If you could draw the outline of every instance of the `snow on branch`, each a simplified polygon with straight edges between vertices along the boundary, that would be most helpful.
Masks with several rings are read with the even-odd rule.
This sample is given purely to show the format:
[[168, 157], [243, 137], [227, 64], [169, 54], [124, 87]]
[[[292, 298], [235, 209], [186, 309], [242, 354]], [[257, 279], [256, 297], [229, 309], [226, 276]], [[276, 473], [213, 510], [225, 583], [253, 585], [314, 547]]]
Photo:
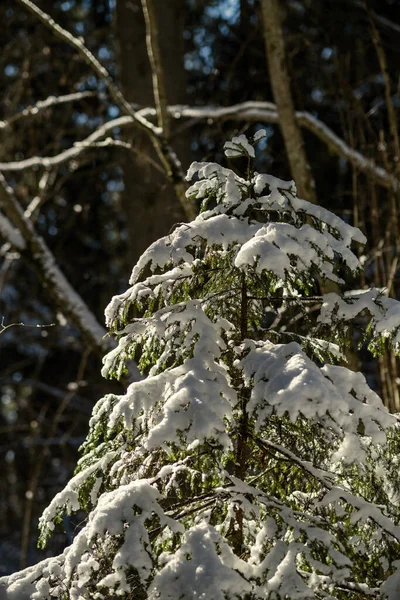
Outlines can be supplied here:
[[[398, 189], [399, 181], [376, 163], [348, 145], [345, 141], [338, 136], [323, 122], [306, 111], [297, 111], [294, 116], [300, 125], [313, 133], [334, 153], [345, 158], [361, 172], [372, 177], [378, 184], [388, 189]], [[226, 107], [203, 107], [173, 106], [169, 107], [170, 114], [176, 119], [182, 118], [222, 120], [233, 120], [279, 124], [279, 117], [275, 103], [250, 101]], [[155, 110], [154, 109], [144, 109], [139, 113], [148, 116]]]
[[[52, 157], [44, 157], [36, 156], [19, 161], [13, 161], [0, 163], [0, 171], [10, 172], [13, 171], [21, 171], [28, 168], [41, 167], [46, 169], [58, 166], [77, 158], [87, 151], [91, 148], [96, 147], [96, 144], [109, 133], [118, 128], [128, 125], [132, 125], [132, 121], [131, 117], [120, 117], [101, 126], [85, 139], [77, 142], [70, 148]], [[108, 143], [108, 146], [114, 145], [117, 140], [112, 140], [113, 144]]]
[[[110, 347], [109, 339], [104, 340], [106, 331], [98, 322], [86, 304], [74, 289], [56, 264], [55, 258], [43, 239], [37, 234], [31, 221], [25, 217], [24, 213], [16, 198], [12, 189], [7, 183], [3, 176], [0, 172], [0, 205], [6, 216], [1, 218], [3, 225], [9, 219], [19, 229], [19, 235], [8, 235], [7, 241], [19, 250], [23, 250], [28, 253], [29, 258], [34, 264], [56, 302], [79, 330], [89, 341], [96, 350], [102, 353]], [[7, 230], [10, 234], [10, 229], [7, 224]], [[5, 232], [3, 227], [1, 233]]]
[[24, 239], [18, 230], [13, 225], [7, 217], [0, 213], [0, 236], [9, 244], [19, 251], [25, 250], [26, 246]]
[[16, 122], [24, 118], [32, 116], [36, 116], [46, 109], [70, 102], [77, 102], [86, 98], [92, 98], [97, 96], [96, 92], [87, 91], [82, 92], [78, 92], [55, 97], [57, 96], [49, 96], [46, 100], [40, 101], [33, 105], [26, 107], [22, 111], [15, 114], [5, 121], [0, 121], [0, 130], [6, 129]]
[[400, 352], [400, 309], [398, 301], [385, 296], [381, 290], [374, 288], [366, 290], [361, 290], [348, 293], [342, 298], [333, 292], [323, 296], [323, 303], [318, 321], [331, 327], [340, 321], [342, 329], [347, 322], [364, 313], [368, 313], [370, 317], [369, 326], [365, 336], [371, 338], [369, 348], [378, 355], [382, 349], [382, 340], [386, 341], [396, 352]]
[[353, 516], [353, 521], [365, 521], [369, 518], [374, 522], [384, 531], [392, 537], [400, 541], [400, 525], [397, 525], [383, 513], [380, 506], [366, 500], [360, 495], [356, 496], [340, 485], [335, 485], [331, 481], [332, 474], [314, 466], [311, 462], [302, 460], [285, 447], [262, 438], [256, 437], [255, 439], [258, 445], [262, 448], [267, 448], [281, 454], [298, 466], [318, 481], [328, 492], [318, 504], [320, 506], [326, 506], [330, 504], [335, 504], [341, 500], [353, 506], [358, 512], [354, 518]]

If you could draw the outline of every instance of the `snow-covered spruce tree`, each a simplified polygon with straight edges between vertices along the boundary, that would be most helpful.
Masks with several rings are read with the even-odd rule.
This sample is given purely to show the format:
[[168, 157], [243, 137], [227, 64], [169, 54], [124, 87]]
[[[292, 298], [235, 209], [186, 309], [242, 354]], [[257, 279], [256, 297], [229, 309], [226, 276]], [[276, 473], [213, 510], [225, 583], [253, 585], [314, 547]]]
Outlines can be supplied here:
[[143, 377], [129, 386], [125, 395], [107, 395], [96, 404], [76, 474], [63, 491], [59, 493], [40, 518], [42, 546], [64, 514], [84, 509], [88, 519], [64, 553], [0, 581], [9, 600], [42, 599], [82, 600], [111, 598], [177, 600], [348, 598], [400, 598], [400, 577], [395, 568], [400, 555], [398, 439], [396, 418], [388, 413], [363, 376], [342, 366], [349, 321], [361, 313], [368, 326], [365, 335], [374, 354], [384, 350], [387, 344], [399, 348], [400, 304], [375, 290], [318, 296], [318, 284], [326, 279], [342, 285], [342, 276], [361, 269], [350, 243], [365, 241], [361, 232], [324, 209], [297, 198], [295, 184], [253, 172], [254, 145], [265, 133], [260, 131], [251, 141], [241, 134], [225, 145], [226, 156], [248, 158], [247, 178], [213, 163], [193, 163], [187, 179], [197, 178], [186, 195], [201, 202], [201, 215], [150, 246], [133, 270], [130, 289], [112, 300], [106, 311], [107, 323], [118, 338], [118, 347], [104, 359], [104, 375], [121, 377], [130, 358], [136, 360]]

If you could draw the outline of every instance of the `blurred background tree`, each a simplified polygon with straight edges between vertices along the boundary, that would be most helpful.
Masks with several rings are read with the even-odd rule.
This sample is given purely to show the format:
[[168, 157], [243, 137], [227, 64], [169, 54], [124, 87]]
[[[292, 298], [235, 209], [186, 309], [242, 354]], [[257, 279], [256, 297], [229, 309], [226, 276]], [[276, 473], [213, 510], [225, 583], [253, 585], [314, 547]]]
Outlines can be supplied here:
[[[148, 129], [134, 125], [125, 106], [110, 94], [106, 79], [89, 64], [75, 46], [61, 39], [20, 1], [4, 0], [0, 5], [2, 28], [0, 63], [0, 171], [3, 176], [0, 200], [0, 316], [4, 319], [0, 339], [0, 499], [0, 576], [39, 560], [45, 554], [36, 550], [36, 522], [47, 502], [71, 475], [94, 402], [103, 394], [123, 388], [100, 377], [101, 356], [108, 342], [102, 340], [103, 311], [112, 292], [125, 289], [133, 263], [151, 242], [170, 231], [175, 223], [190, 219], [190, 209], [181, 204], [179, 170], [166, 177], [166, 163], [160, 160], [160, 147], [169, 142], [185, 169], [193, 160], [222, 159], [220, 142], [237, 133], [266, 128], [268, 134], [258, 159], [259, 168], [287, 180], [295, 175], [302, 193], [362, 229], [372, 244], [361, 251], [365, 272], [358, 286], [378, 285], [394, 296], [399, 295], [399, 251], [398, 216], [400, 156], [398, 134], [400, 4], [395, 0], [202, 0], [142, 0], [38, 0], [37, 6], [85, 46], [100, 61], [120, 88], [130, 110], [163, 127], [158, 152]], [[383, 397], [391, 411], [400, 411], [398, 368], [394, 355], [380, 360], [378, 372], [361, 352], [369, 382]], [[80, 523], [65, 520], [65, 534], [55, 538], [48, 552], [60, 552]], [[54, 259], [55, 270], [46, 275], [46, 266]], [[157, 120], [169, 104], [164, 124]], [[151, 18], [145, 22], [143, 6]]]

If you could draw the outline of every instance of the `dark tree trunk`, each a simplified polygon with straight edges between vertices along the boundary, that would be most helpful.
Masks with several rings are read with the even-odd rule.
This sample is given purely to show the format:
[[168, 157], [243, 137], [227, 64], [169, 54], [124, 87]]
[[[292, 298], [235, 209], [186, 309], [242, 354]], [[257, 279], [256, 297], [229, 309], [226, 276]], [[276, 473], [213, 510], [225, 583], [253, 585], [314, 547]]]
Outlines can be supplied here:
[[[125, 188], [122, 197], [122, 206], [126, 216], [128, 236], [128, 261], [131, 266], [149, 244], [169, 231], [173, 224], [185, 220], [181, 206], [172, 186], [163, 174], [156, 169], [145, 157], [151, 157], [152, 161], [159, 162], [147, 135], [137, 129], [132, 129], [131, 135], [135, 154], [125, 156], [123, 166]], [[147, 55], [145, 25], [140, 0], [117, 0], [116, 9], [116, 24], [119, 71], [119, 77], [124, 95], [131, 102], [146, 106], [154, 106], [154, 99], [150, 63]], [[184, 68], [184, 38], [183, 34], [184, 0], [176, 0], [169, 2], [162, 0], [154, 0], [158, 25], [161, 34], [159, 39], [168, 99], [169, 104], [184, 103], [186, 94], [186, 80]], [[190, 161], [189, 154], [189, 144], [181, 137], [172, 144], [185, 168]]]

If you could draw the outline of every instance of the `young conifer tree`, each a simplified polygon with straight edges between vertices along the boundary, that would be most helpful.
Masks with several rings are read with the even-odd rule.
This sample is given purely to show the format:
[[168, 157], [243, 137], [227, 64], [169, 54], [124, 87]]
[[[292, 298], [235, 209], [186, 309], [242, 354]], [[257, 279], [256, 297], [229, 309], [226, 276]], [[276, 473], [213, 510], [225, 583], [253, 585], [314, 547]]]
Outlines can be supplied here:
[[113, 299], [105, 312], [108, 325], [119, 339], [118, 347], [104, 358], [104, 375], [120, 378], [131, 358], [136, 360], [143, 377], [129, 386], [125, 395], [106, 395], [94, 407], [89, 433], [74, 477], [49, 505], [40, 521], [42, 547], [64, 513], [87, 510], [88, 519], [64, 553], [0, 581], [7, 600], [96, 599], [213, 600], [399, 598], [400, 578], [395, 566], [400, 557], [399, 495], [399, 448], [396, 417], [388, 413], [363, 376], [344, 367], [348, 324], [359, 315], [358, 322], [369, 322], [365, 335], [374, 354], [385, 350], [387, 344], [399, 349], [400, 304], [375, 290], [318, 295], [318, 285], [328, 279], [341, 286], [345, 275], [359, 272], [360, 263], [351, 249], [352, 242], [365, 243], [363, 234], [330, 212], [297, 197], [295, 184], [251, 171], [255, 144], [265, 134], [262, 130], [249, 140], [243, 134], [225, 145], [225, 155], [248, 162], [246, 179], [214, 163], [193, 163], [187, 179], [197, 178], [186, 195], [201, 202], [201, 215], [150, 246], [133, 270], [130, 289]]

